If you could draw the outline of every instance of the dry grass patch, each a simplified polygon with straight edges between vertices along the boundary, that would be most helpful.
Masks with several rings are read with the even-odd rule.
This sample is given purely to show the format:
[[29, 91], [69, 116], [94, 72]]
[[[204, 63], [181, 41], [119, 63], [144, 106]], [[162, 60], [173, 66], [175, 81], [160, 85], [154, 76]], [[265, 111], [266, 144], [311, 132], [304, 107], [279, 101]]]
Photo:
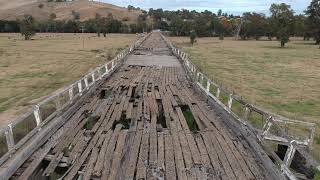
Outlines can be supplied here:
[[[297, 38], [287, 44], [287, 48], [279, 49], [279, 42], [275, 41], [236, 41], [229, 39], [221, 41], [216, 38], [199, 38], [193, 48], [190, 45], [188, 37], [171, 37], [172, 42], [185, 50], [191, 57], [192, 61], [205, 73], [211, 78], [241, 96], [249, 102], [272, 112], [295, 119], [313, 122], [317, 123], [318, 127], [317, 132], [320, 134], [319, 127], [320, 129], [320, 51], [316, 45], [311, 41], [307, 42]], [[317, 135], [314, 155], [320, 160], [320, 135]]]
[[78, 79], [88, 71], [113, 58], [118, 52], [132, 44], [137, 39], [136, 35], [110, 34], [105, 38], [99, 38], [94, 34], [39, 34], [31, 41], [24, 41], [22, 37], [18, 34], [0, 34], [0, 113], [0, 124], [6, 124], [5, 120], [9, 120], [23, 109], [37, 102], [39, 98], [49, 94], [66, 85]]

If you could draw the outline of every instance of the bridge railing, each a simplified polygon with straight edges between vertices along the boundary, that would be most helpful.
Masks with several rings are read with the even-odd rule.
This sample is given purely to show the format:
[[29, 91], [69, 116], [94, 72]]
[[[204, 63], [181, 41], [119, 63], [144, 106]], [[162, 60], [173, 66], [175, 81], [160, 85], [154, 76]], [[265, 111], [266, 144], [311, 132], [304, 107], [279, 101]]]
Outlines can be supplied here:
[[107, 76], [112, 74], [116, 68], [122, 63], [125, 57], [129, 54], [143, 42], [149, 35], [146, 35], [135, 42], [131, 47], [126, 49], [122, 51], [112, 60], [96, 68], [92, 71], [83, 76], [82, 78], [68, 86], [48, 97], [33, 107], [31, 111], [27, 112], [13, 121], [5, 127], [0, 129], [0, 165], [4, 163], [10, 156], [20, 148], [35, 134], [45, 125], [63, 112], [82, 96], [89, 91], [89, 89], [93, 86], [103, 78]]
[[[290, 179], [295, 179], [295, 177], [289, 168], [292, 160], [297, 151], [307, 159], [311, 157], [300, 147], [312, 148], [315, 132], [316, 124], [302, 121], [292, 120], [269, 112], [244, 101], [241, 97], [235, 94], [203, 74], [197, 66], [193, 64], [187, 54], [173, 45], [165, 36], [162, 36], [175, 56], [182, 60], [183, 65], [192, 81], [209, 97], [219, 104], [222, 108], [230, 114], [237, 120], [244, 125], [250, 128], [261, 142], [270, 141], [289, 146], [283, 161], [276, 157], [275, 158], [283, 173]], [[312, 160], [312, 165], [317, 166], [319, 165], [316, 161]]]

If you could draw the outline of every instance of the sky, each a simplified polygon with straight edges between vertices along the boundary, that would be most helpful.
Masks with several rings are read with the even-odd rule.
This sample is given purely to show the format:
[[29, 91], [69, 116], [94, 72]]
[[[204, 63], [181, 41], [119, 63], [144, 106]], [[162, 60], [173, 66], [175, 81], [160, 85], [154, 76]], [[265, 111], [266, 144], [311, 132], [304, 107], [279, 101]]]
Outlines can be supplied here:
[[235, 15], [240, 15], [244, 12], [251, 12], [253, 11], [269, 15], [269, 8], [272, 3], [285, 3], [291, 5], [292, 9], [298, 14], [302, 13], [307, 7], [310, 4], [311, 0], [98, 0], [108, 3], [116, 5], [123, 7], [127, 7], [128, 5], [132, 5], [147, 10], [150, 8], [161, 8], [167, 10], [175, 10], [182, 9], [195, 10], [200, 11], [209, 10], [213, 12], [217, 12], [220, 8], [224, 12], [231, 13]]

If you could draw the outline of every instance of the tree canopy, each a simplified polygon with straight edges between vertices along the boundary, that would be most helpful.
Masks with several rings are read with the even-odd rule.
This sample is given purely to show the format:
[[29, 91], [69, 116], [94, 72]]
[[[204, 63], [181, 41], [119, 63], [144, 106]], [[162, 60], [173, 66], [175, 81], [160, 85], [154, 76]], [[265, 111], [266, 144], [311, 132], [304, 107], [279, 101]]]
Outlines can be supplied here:
[[32, 36], [34, 36], [36, 32], [35, 21], [33, 17], [29, 15], [25, 15], [23, 20], [20, 23], [20, 30], [21, 34], [25, 37], [25, 40], [30, 40]]

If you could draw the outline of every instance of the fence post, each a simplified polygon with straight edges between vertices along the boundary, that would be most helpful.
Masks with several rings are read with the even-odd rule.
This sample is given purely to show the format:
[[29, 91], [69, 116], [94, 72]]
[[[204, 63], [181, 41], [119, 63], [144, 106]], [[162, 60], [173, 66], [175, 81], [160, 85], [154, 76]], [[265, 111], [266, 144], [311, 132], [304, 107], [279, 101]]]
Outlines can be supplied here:
[[34, 115], [37, 126], [39, 126], [41, 122], [40, 109], [39, 105], [35, 105], [33, 113], [34, 113]]
[[14, 143], [15, 145], [14, 140], [12, 128], [12, 124], [10, 124], [9, 123], [8, 128], [5, 132], [6, 139], [8, 150], [10, 150], [14, 148]]

